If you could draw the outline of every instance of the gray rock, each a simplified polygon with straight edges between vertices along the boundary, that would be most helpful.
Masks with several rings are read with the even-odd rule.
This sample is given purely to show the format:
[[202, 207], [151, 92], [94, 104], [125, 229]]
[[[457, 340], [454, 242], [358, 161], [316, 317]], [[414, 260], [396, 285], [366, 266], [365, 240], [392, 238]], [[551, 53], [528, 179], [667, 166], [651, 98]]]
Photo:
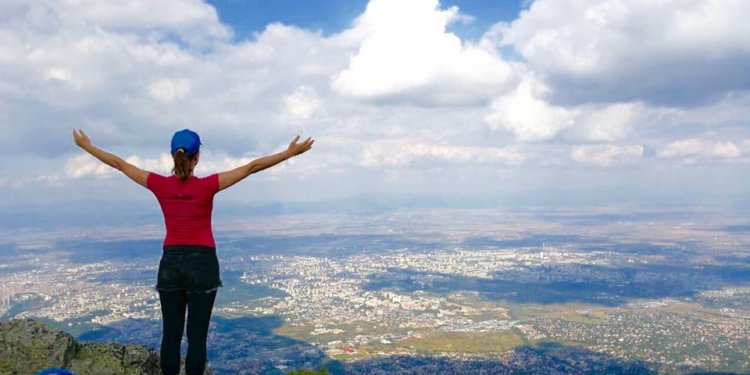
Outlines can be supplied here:
[[51, 367], [61, 367], [69, 369], [77, 375], [160, 375], [158, 356], [152, 349], [141, 345], [125, 345], [114, 343], [79, 343], [69, 334], [33, 320], [12, 320], [7, 322], [0, 322], [0, 375], [9, 374], [35, 374], [38, 370]]
[[154, 351], [144, 346], [130, 345], [125, 345], [114, 343], [84, 343], [70, 365], [69, 369], [76, 374], [119, 375], [144, 375], [159, 374], [158, 360]]
[[69, 365], [78, 350], [78, 345], [73, 336], [33, 320], [13, 320], [6, 322], [0, 322], [0, 369], [10, 373], [28, 374], [36, 369], [41, 369], [51, 367], [64, 367]]

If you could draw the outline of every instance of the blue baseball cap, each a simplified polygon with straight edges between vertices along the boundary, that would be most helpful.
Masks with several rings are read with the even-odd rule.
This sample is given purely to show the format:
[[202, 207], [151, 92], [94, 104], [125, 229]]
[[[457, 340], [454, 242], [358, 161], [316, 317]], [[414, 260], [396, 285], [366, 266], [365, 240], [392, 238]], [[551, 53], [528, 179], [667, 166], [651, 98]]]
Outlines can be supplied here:
[[47, 368], [49, 369], [44, 369], [37, 372], [37, 375], [74, 375], [73, 373], [63, 368]]
[[199, 135], [195, 132], [191, 130], [187, 129], [182, 130], [178, 131], [173, 135], [171, 142], [171, 152], [172, 154], [176, 153], [179, 148], [183, 148], [188, 155], [191, 156], [198, 152], [200, 148], [201, 143]]

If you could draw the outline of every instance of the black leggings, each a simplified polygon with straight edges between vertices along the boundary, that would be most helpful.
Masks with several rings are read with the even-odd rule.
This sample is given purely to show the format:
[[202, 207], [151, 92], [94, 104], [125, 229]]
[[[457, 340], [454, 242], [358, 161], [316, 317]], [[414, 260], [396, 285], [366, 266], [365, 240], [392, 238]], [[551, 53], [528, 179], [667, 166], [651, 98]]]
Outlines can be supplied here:
[[206, 365], [206, 343], [211, 313], [216, 295], [216, 290], [204, 293], [187, 293], [183, 290], [180, 291], [159, 291], [161, 306], [163, 326], [163, 334], [161, 346], [161, 366], [163, 375], [175, 375], [180, 373], [180, 351], [185, 321], [185, 313], [187, 307], [187, 332], [188, 346], [185, 367], [187, 375], [202, 375]]

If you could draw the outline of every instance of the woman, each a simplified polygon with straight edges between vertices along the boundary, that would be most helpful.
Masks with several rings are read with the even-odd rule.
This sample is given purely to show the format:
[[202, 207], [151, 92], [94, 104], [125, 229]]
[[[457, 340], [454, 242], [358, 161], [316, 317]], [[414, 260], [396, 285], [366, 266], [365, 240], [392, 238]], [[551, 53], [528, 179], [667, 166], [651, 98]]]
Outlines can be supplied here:
[[203, 374], [206, 362], [206, 341], [211, 313], [218, 288], [222, 285], [219, 275], [219, 268], [211, 225], [213, 198], [216, 193], [233, 185], [251, 174], [261, 171], [309, 150], [314, 141], [309, 138], [298, 144], [299, 135], [295, 137], [284, 151], [259, 158], [235, 169], [201, 178], [194, 176], [193, 172], [200, 159], [200, 139], [197, 133], [187, 129], [176, 132], [172, 138], [171, 151], [174, 161], [173, 176], [163, 176], [140, 169], [117, 156], [92, 145], [87, 135], [81, 130], [73, 129], [73, 139], [78, 146], [104, 163], [122, 172], [132, 180], [152, 191], [160, 204], [165, 219], [166, 231], [162, 256], [159, 266], [156, 289], [159, 293], [163, 323], [163, 334], [161, 346], [161, 361], [162, 375], [178, 374], [180, 369], [180, 349], [186, 310], [188, 314], [187, 325], [188, 349], [185, 364], [187, 375]]

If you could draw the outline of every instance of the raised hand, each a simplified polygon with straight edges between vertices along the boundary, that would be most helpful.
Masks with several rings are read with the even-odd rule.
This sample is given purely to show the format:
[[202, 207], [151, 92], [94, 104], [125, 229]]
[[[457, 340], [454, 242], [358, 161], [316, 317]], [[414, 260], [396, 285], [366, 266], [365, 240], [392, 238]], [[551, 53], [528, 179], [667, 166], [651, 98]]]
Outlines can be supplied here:
[[286, 154], [287, 158], [291, 157], [296, 156], [310, 150], [314, 142], [310, 136], [302, 142], [296, 142], [301, 138], [298, 134], [290, 143], [288, 149], [286, 150]]
[[73, 135], [74, 142], [81, 148], [85, 148], [91, 145], [91, 142], [88, 136], [80, 129], [73, 129], [72, 133]]

